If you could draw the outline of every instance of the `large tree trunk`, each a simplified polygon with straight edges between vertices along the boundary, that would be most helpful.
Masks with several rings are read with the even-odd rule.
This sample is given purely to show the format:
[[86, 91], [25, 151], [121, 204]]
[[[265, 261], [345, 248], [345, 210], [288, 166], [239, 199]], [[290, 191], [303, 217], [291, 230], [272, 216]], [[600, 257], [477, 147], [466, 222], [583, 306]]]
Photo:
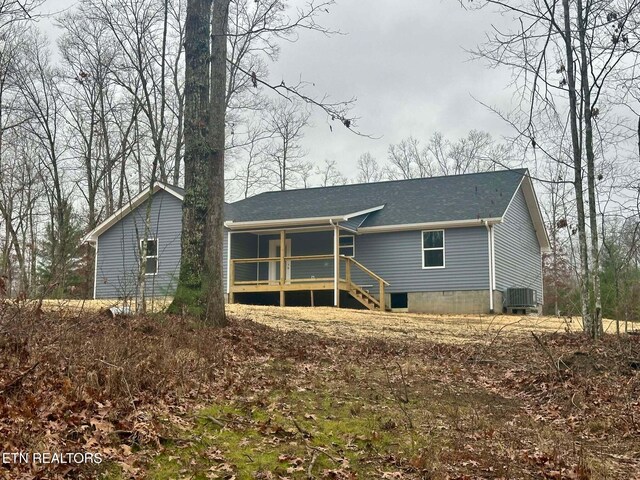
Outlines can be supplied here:
[[211, 36], [212, 40], [210, 74], [210, 119], [208, 135], [211, 159], [207, 169], [208, 193], [208, 208], [206, 225], [203, 288], [206, 300], [205, 320], [209, 323], [221, 326], [226, 323], [222, 275], [224, 223], [224, 168], [226, 93], [227, 31], [229, 0], [214, 0], [211, 19]]
[[[222, 258], [224, 190], [223, 186], [224, 148], [224, 93], [221, 107], [218, 95], [220, 88], [224, 92], [226, 69], [226, 31], [228, 0], [215, 1], [212, 17], [211, 0], [190, 0], [187, 5], [187, 15], [185, 29], [185, 115], [184, 133], [185, 195], [183, 206], [182, 247], [180, 274], [176, 294], [168, 311], [196, 316], [210, 324], [221, 326], [226, 324], [221, 270]], [[213, 39], [213, 48], [210, 47], [210, 27], [215, 27]], [[210, 84], [209, 78], [210, 72], [213, 76]]]

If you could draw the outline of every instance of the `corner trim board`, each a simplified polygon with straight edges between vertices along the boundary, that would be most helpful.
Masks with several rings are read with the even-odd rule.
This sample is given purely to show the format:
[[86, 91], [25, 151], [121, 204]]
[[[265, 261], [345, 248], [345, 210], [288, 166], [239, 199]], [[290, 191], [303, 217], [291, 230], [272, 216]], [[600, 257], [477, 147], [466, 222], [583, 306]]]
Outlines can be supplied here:
[[98, 238], [96, 238], [95, 243], [95, 248], [94, 269], [94, 277], [93, 296], [94, 301], [96, 298], [97, 288], [98, 264]]

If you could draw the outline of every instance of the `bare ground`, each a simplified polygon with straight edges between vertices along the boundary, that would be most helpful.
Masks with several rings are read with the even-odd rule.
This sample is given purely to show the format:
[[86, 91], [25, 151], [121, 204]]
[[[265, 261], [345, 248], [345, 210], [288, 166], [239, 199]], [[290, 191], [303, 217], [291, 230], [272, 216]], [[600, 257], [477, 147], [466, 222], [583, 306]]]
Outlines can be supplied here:
[[[250, 319], [278, 329], [301, 331], [341, 338], [364, 338], [421, 339], [437, 342], [454, 343], [483, 342], [497, 335], [505, 336], [535, 333], [582, 332], [582, 325], [579, 318], [566, 317], [495, 315], [431, 315], [423, 314], [380, 312], [365, 310], [338, 309], [327, 307], [269, 307], [234, 304], [228, 306], [229, 313], [237, 317]], [[606, 319], [604, 327], [607, 333], [614, 333], [616, 328], [614, 320]]]
[[[365, 310], [339, 309], [328, 307], [280, 307], [233, 304], [227, 306], [228, 313], [234, 317], [250, 319], [278, 329], [301, 331], [341, 338], [353, 338], [380, 337], [398, 339], [425, 339], [436, 342], [456, 343], [481, 342], [496, 335], [529, 334], [530, 330], [539, 333], [554, 333], [563, 332], [578, 333], [582, 331], [582, 324], [579, 317], [559, 317], [536, 315], [521, 316], [511, 315], [440, 315], [427, 314], [380, 312]], [[113, 306], [122, 306], [117, 300], [49, 300], [44, 303], [45, 310], [66, 315], [77, 315], [83, 312], [91, 314], [104, 311]], [[171, 297], [161, 297], [148, 306], [154, 311], [160, 311], [171, 303]], [[616, 320], [604, 319], [604, 329], [606, 333], [616, 333]], [[630, 323], [627, 329], [639, 328]], [[624, 332], [624, 321], [619, 326]]]

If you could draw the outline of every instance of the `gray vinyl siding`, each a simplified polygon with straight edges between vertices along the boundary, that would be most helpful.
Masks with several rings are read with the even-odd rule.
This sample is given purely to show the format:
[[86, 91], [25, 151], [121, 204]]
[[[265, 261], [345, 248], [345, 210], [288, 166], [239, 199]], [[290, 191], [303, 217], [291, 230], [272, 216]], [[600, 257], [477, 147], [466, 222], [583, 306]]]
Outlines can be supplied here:
[[[356, 260], [391, 284], [385, 290], [391, 293], [439, 291], [478, 290], [489, 288], [488, 243], [486, 227], [445, 229], [445, 268], [435, 269], [422, 269], [422, 231], [406, 231], [361, 235], [356, 238]], [[377, 293], [377, 286], [372, 278], [356, 271], [351, 273], [354, 281], [362, 285], [373, 285], [372, 291]]]
[[522, 287], [536, 290], [538, 303], [543, 303], [543, 295], [541, 253], [533, 222], [532, 222], [521, 187], [516, 193], [504, 217], [504, 223], [494, 226], [494, 239], [496, 278], [496, 289], [503, 291], [509, 288], [515, 288]]
[[[99, 236], [97, 244], [97, 263], [95, 293], [95, 298], [107, 298], [111, 299], [129, 297], [135, 297], [137, 293], [137, 283], [140, 262], [139, 253], [139, 240], [144, 236], [146, 211], [148, 202], [144, 202], [105, 232]], [[180, 242], [182, 222], [182, 204], [180, 200], [161, 189], [152, 197], [151, 208], [151, 221], [149, 238], [158, 238], [158, 274], [145, 276], [145, 292], [147, 296], [158, 296], [173, 295], [179, 272], [181, 246]]]

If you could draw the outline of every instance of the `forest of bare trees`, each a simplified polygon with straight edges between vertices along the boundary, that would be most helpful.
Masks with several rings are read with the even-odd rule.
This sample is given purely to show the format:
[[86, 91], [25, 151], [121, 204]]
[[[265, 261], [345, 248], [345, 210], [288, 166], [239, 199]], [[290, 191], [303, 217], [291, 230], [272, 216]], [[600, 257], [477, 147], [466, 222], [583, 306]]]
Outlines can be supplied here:
[[[637, 2], [585, 0], [538, 3], [527, 0], [508, 2], [487, 0], [474, 7], [492, 9], [515, 21], [509, 28], [495, 28], [474, 52], [476, 57], [494, 66], [509, 69], [513, 75], [515, 106], [509, 111], [495, 111], [512, 127], [515, 142], [519, 142], [526, 158], [537, 167], [534, 172], [548, 197], [549, 227], [553, 240], [552, 277], [558, 277], [567, 254], [579, 288], [580, 315], [586, 332], [595, 339], [602, 334], [603, 299], [603, 266], [621, 254], [631, 266], [632, 277], [628, 284], [637, 283], [637, 237], [640, 170], [638, 166], [639, 151], [632, 147], [638, 145], [637, 80], [635, 72], [638, 59], [640, 6]], [[627, 231], [624, 253], [603, 248], [617, 228]]]

